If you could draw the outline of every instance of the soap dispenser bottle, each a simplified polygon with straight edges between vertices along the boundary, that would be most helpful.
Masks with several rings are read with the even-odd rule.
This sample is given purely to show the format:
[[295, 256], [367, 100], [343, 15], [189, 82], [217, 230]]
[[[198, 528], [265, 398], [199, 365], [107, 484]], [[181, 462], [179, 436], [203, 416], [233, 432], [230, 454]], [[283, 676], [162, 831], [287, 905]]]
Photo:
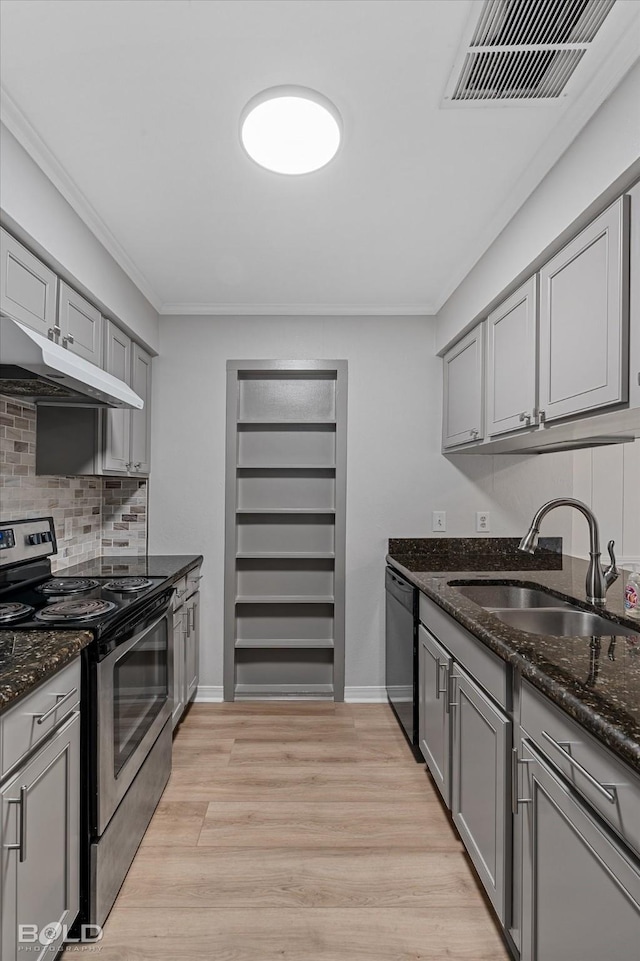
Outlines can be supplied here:
[[634, 564], [628, 574], [625, 587], [624, 600], [625, 615], [640, 619], [640, 565]]

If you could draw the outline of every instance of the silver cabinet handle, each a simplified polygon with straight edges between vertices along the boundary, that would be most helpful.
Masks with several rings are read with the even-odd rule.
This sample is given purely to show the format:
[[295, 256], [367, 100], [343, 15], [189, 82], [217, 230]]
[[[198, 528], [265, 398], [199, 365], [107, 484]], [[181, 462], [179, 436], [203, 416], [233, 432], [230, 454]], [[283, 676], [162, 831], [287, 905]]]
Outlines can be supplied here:
[[531, 414], [530, 414], [526, 412], [521, 412], [519, 416], [519, 418], [520, 422], [524, 422], [527, 426], [530, 424], [531, 420]]
[[470, 432], [471, 438], [476, 439], [479, 435], [479, 430], [477, 429], [472, 429]]
[[39, 715], [36, 722], [39, 726], [43, 723], [58, 710], [58, 708], [64, 704], [67, 700], [77, 694], [79, 690], [75, 687], [65, 694], [55, 694], [54, 696], [60, 699], [51, 708], [43, 714]]
[[125, 464], [125, 468], [128, 470], [130, 470], [132, 466], [132, 462], [128, 462]]
[[22, 864], [26, 861], [27, 853], [27, 806], [28, 786], [24, 785], [20, 787], [20, 794], [18, 799], [8, 799], [8, 804], [15, 804], [19, 805], [19, 820], [18, 843], [14, 844], [4, 845], [7, 850], [18, 850], [19, 854], [19, 860]]
[[141, 466], [141, 462], [137, 462], [133, 464], [134, 470], [139, 470]]
[[590, 785], [596, 789], [604, 798], [611, 803], [616, 803], [617, 798], [616, 793], [616, 786], [612, 784], [603, 785], [581, 764], [569, 753], [563, 745], [571, 742], [558, 742], [553, 737], [543, 730], [541, 736], [552, 745], [563, 757], [568, 763], [583, 775]]
[[69, 334], [64, 337], [63, 338], [63, 345], [65, 348], [69, 344], [73, 344], [74, 342], [74, 336], [71, 334]]
[[455, 683], [457, 679], [456, 675], [450, 672], [449, 677], [449, 696], [447, 700], [448, 707], [449, 709], [458, 707], [458, 703], [451, 698], [455, 695]]
[[[532, 763], [532, 759], [519, 758], [517, 748], [513, 748], [511, 754], [511, 794], [512, 814], [517, 815], [520, 804], [528, 804], [532, 802], [532, 798], [518, 798], [518, 764], [527, 764]], [[527, 746], [524, 740], [523, 745]]]
[[439, 699], [441, 694], [447, 695], [448, 691], [448, 682], [446, 682], [444, 688], [440, 688], [440, 672], [443, 667], [445, 669], [445, 678], [447, 674], [447, 665], [441, 663], [440, 658], [436, 656], [436, 680], [435, 691], [436, 699]]

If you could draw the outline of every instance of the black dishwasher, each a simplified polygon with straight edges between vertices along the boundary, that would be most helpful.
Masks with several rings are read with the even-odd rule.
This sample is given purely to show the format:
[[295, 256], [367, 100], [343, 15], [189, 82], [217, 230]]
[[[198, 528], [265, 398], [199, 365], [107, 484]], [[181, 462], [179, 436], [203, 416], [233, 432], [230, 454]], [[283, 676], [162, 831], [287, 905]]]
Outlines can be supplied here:
[[393, 568], [387, 566], [385, 578], [386, 600], [386, 689], [388, 699], [407, 738], [417, 761], [424, 762], [419, 748], [418, 715], [418, 669], [417, 618], [418, 590]]

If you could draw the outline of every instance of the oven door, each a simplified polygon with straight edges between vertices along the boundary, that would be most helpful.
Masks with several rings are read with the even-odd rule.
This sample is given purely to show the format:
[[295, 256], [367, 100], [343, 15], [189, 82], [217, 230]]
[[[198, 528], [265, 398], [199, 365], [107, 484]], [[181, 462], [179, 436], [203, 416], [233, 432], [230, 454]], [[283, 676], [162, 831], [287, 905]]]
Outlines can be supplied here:
[[97, 736], [96, 740], [97, 760], [97, 832], [102, 834], [139, 770], [171, 713], [171, 704], [169, 690], [169, 614], [165, 612], [160, 617], [120, 645], [97, 665]]

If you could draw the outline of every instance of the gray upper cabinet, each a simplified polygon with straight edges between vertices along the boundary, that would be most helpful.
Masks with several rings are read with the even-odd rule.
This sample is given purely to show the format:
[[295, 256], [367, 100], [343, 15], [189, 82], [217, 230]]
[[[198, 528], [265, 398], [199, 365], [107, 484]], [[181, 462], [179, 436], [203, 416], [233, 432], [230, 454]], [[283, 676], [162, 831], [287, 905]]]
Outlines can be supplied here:
[[54, 273], [2, 228], [0, 231], [1, 270], [0, 297], [0, 309], [44, 336], [54, 340], [56, 327], [56, 302], [57, 278]]
[[484, 417], [484, 322], [477, 326], [448, 351], [444, 358], [443, 383], [443, 448], [448, 448], [481, 440], [484, 435], [483, 427]]
[[534, 276], [515, 292], [488, 317], [487, 324], [487, 435], [494, 436], [530, 425], [536, 421], [537, 391], [537, 276]]
[[102, 355], [102, 319], [100, 311], [61, 280], [59, 287], [58, 308], [58, 324], [60, 328], [59, 342], [66, 348], [96, 365], [101, 367]]
[[523, 811], [523, 885], [521, 961], [618, 961], [626, 961], [637, 956], [640, 930], [640, 874], [637, 867], [588, 807], [579, 803], [571, 789], [542, 758], [525, 737], [521, 749], [520, 806]]
[[132, 345], [131, 368], [131, 388], [145, 401], [143, 410], [130, 410], [130, 440], [131, 448], [130, 453], [131, 473], [149, 474], [150, 468], [150, 416], [151, 394], [151, 368], [152, 360], [150, 355], [134, 341]]
[[[103, 455], [103, 470], [110, 472], [128, 473], [132, 465], [130, 454], [130, 442], [131, 420], [130, 411], [123, 409], [112, 409], [105, 412], [105, 443]], [[105, 327], [105, 359], [104, 368], [107, 372], [130, 385], [132, 343], [130, 338], [111, 321], [107, 319]]]
[[452, 787], [451, 810], [454, 823], [500, 920], [504, 924], [506, 919], [507, 849], [507, 831], [510, 826], [510, 813], [507, 803], [507, 756], [510, 721], [456, 663], [450, 679], [450, 708], [452, 720]]
[[628, 395], [628, 244], [629, 198], [625, 195], [595, 220], [540, 270], [540, 406], [546, 422], [625, 401]]

